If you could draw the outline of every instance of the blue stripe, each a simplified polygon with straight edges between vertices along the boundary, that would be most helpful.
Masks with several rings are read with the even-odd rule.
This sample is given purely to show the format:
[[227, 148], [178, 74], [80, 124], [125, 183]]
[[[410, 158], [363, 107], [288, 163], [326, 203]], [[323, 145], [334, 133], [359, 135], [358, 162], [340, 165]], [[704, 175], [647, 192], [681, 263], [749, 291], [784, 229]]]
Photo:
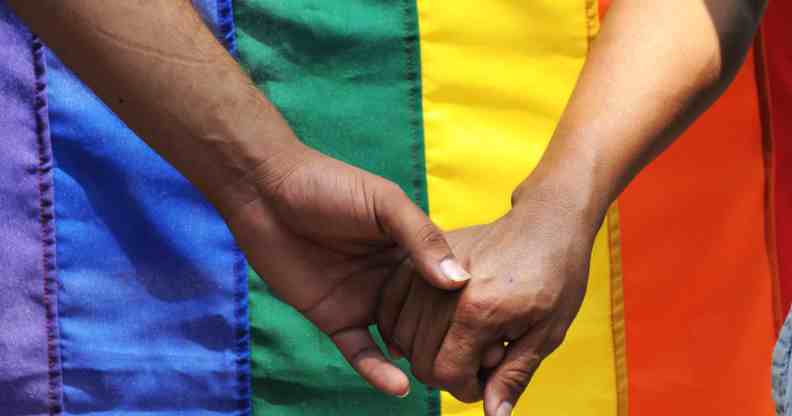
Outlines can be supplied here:
[[[68, 415], [232, 415], [250, 413], [246, 264], [223, 221], [199, 193], [177, 172], [148, 147], [70, 72], [51, 52], [48, 56], [50, 125], [56, 166], [54, 173], [58, 275], [60, 281], [59, 302], [64, 411]], [[223, 25], [218, 1], [195, 1], [207, 20], [228, 46], [228, 24]]]

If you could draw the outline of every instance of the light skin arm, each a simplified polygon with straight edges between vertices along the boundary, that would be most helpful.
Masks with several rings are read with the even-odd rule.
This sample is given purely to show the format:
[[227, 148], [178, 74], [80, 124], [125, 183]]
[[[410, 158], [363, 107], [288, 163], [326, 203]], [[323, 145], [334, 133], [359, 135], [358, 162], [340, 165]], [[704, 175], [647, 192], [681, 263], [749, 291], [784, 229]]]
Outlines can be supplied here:
[[204, 25], [189, 0], [142, 0], [108, 1], [86, 0], [8, 0], [9, 5], [106, 104], [153, 148], [202, 191], [223, 216], [251, 264], [277, 294], [311, 320], [332, 339], [353, 367], [376, 388], [393, 395], [404, 395], [409, 387], [407, 377], [384, 357], [369, 335], [368, 326], [373, 323], [377, 296], [387, 277], [406, 254], [414, 260], [430, 284], [446, 289], [460, 288], [468, 276], [455, 261], [443, 235], [394, 183], [325, 156], [302, 145], [283, 118]]
[[462, 293], [441, 293], [410, 277], [408, 263], [385, 288], [378, 314], [378, 325], [390, 347], [408, 358], [417, 377], [425, 383], [446, 389], [465, 402], [483, 399], [487, 416], [508, 416], [544, 358], [560, 345], [583, 300], [594, 238], [611, 203], [645, 165], [664, 150], [695, 118], [717, 98], [736, 74], [753, 39], [765, 1], [737, 0], [615, 0], [596, 38], [579, 80], [547, 150], [535, 171], [513, 192], [513, 209], [496, 222], [453, 232], [449, 236], [455, 252], [474, 276]]

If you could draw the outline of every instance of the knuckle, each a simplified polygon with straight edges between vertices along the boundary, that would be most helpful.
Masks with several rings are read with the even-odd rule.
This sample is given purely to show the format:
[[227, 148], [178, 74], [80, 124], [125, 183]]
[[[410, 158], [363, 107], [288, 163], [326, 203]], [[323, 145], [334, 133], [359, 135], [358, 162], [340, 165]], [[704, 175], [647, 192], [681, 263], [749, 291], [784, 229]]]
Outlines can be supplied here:
[[458, 314], [459, 318], [459, 323], [474, 330], [478, 330], [491, 324], [497, 322], [497, 318], [500, 313], [499, 303], [485, 297], [472, 297], [459, 304]]
[[555, 292], [542, 287], [536, 291], [531, 297], [531, 302], [533, 313], [537, 315], [540, 319], [555, 310], [559, 296]]
[[378, 188], [379, 194], [387, 197], [396, 198], [400, 198], [406, 195], [401, 187], [395, 183], [391, 181], [387, 180], [378, 181]]
[[480, 401], [482, 396], [480, 392], [477, 392], [471, 389], [466, 389], [462, 389], [454, 390], [449, 390], [449, 394], [450, 393], [458, 400], [462, 402], [467, 404], [474, 403]]
[[436, 245], [445, 243], [445, 238], [442, 232], [433, 223], [429, 222], [420, 226], [417, 232], [417, 236], [419, 240], [423, 243], [427, 245]]
[[520, 393], [526, 388], [533, 374], [533, 367], [512, 367], [504, 370], [499, 377], [501, 383], [510, 391], [514, 393]]
[[446, 388], [450, 388], [461, 385], [464, 383], [466, 376], [462, 370], [446, 365], [439, 363], [435, 365], [432, 376], [433, 381], [440, 386]]

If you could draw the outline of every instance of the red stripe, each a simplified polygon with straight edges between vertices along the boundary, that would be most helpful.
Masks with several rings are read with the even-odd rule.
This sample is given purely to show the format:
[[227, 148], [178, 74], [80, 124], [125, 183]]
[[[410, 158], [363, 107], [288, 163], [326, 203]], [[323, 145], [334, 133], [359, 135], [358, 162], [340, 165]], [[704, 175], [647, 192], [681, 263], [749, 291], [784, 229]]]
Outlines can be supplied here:
[[774, 282], [766, 239], [765, 170], [764, 145], [752, 55], [735, 82], [723, 98], [674, 145], [636, 179], [619, 201], [621, 224], [630, 414], [643, 416], [678, 415], [774, 415], [770, 395], [770, 363], [774, 334]]
[[764, 24], [765, 45], [770, 102], [770, 121], [773, 133], [774, 169], [774, 187], [776, 238], [778, 253], [778, 267], [782, 305], [783, 311], [787, 311], [792, 303], [792, 41], [792, 30], [789, 25], [792, 20], [792, 2], [785, 0], [770, 1]]

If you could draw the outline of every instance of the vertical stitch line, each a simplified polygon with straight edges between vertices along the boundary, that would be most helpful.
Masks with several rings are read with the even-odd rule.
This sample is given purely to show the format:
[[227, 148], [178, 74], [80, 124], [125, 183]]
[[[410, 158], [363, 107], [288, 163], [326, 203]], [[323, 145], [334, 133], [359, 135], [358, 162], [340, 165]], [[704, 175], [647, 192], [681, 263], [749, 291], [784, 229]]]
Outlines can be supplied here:
[[[413, 198], [416, 204], [423, 208], [425, 212], [429, 212], [429, 200], [426, 184], [423, 121], [420, 50], [420, 40], [419, 21], [416, 0], [403, 0], [402, 5], [404, 15], [405, 35], [403, 39], [406, 62], [406, 80], [411, 83], [408, 91], [409, 131], [412, 142], [410, 146], [410, 151], [412, 158], [414, 176], [412, 181], [413, 189]], [[440, 406], [439, 391], [425, 385], [427, 393], [426, 415], [434, 416], [440, 414]]]
[[412, 83], [408, 91], [409, 129], [412, 142], [410, 147], [413, 165], [413, 198], [416, 203], [428, 213], [428, 196], [425, 190], [423, 127], [421, 92], [419, 37], [417, 11], [413, 0], [402, 0], [405, 28], [405, 35], [403, 39], [406, 65], [406, 80]]
[[236, 58], [238, 58], [238, 53], [236, 39], [232, 0], [218, 0], [217, 4], [218, 16], [218, 27], [220, 31], [221, 40], [230, 54]]
[[42, 254], [41, 262], [44, 280], [44, 301], [46, 312], [48, 349], [48, 400], [49, 414], [53, 416], [60, 415], [63, 408], [62, 385], [62, 372], [59, 347], [58, 308], [57, 296], [58, 284], [56, 274], [54, 208], [54, 196], [51, 172], [53, 167], [53, 162], [49, 126], [47, 99], [45, 49], [38, 37], [32, 35], [32, 48], [35, 77], [35, 115], [39, 166], [37, 170], [40, 202], [39, 207], [39, 220], [41, 228]]
[[627, 416], [629, 411], [628, 402], [628, 375], [626, 353], [626, 334], [623, 281], [619, 217], [617, 202], [609, 208], [607, 215], [610, 262], [611, 318], [617, 398], [617, 416]]
[[590, 51], [591, 44], [594, 39], [599, 31], [599, 23], [598, 0], [585, 0], [586, 29], [587, 33], [587, 52]]
[[241, 250], [234, 243], [233, 248], [236, 259], [234, 267], [235, 281], [235, 291], [234, 296], [236, 325], [235, 332], [237, 340], [235, 348], [239, 402], [240, 415], [246, 416], [251, 414], [252, 408], [250, 396], [251, 392], [250, 381], [251, 383], [250, 364], [250, 336], [248, 316], [248, 303], [247, 262]]
[[[238, 398], [237, 404], [240, 416], [247, 416], [252, 413], [251, 392], [250, 331], [249, 327], [247, 263], [246, 259], [240, 248], [234, 242], [232, 249], [235, 258], [234, 267], [234, 300], [235, 332], [236, 342], [234, 347]], [[238, 59], [238, 53], [236, 41], [233, 8], [232, 0], [218, 0], [216, 4], [218, 13], [218, 24], [221, 40], [228, 51], [234, 58]]]

